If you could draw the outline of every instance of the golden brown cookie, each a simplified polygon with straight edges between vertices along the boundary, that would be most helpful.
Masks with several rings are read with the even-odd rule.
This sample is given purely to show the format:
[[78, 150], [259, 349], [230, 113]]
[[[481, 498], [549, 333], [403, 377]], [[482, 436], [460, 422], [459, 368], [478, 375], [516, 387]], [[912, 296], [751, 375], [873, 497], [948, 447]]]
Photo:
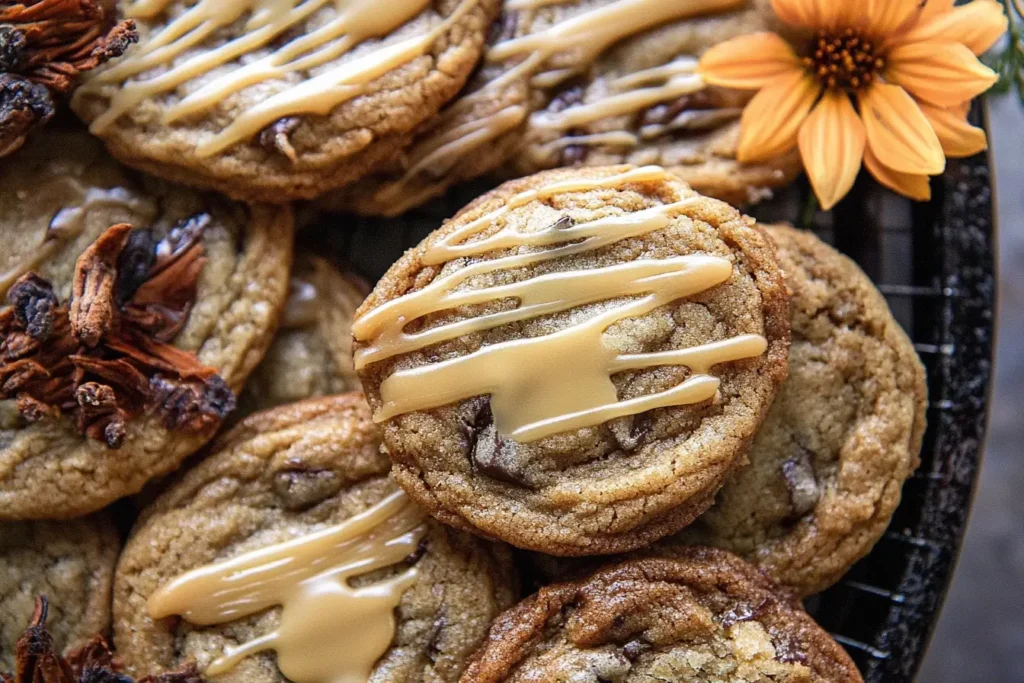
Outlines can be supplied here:
[[862, 679], [846, 652], [799, 607], [777, 593], [774, 585], [753, 567], [727, 552], [708, 548], [692, 548], [673, 559], [650, 558], [609, 566], [579, 581], [550, 585], [501, 615], [492, 626], [485, 644], [476, 654], [461, 683], [524, 683], [531, 681], [646, 683], [650, 681], [748, 683], [858, 683]]
[[884, 299], [857, 265], [809, 233], [784, 226], [767, 228], [778, 246], [779, 257], [792, 293], [791, 308], [792, 341], [789, 374], [750, 450], [749, 465], [733, 474], [718, 495], [715, 505], [680, 535], [664, 542], [666, 547], [683, 543], [712, 544], [741, 554], [801, 596], [817, 592], [834, 583], [879, 540], [900, 500], [901, 486], [917, 465], [925, 423], [927, 396], [924, 370], [908, 338], [893, 317]]
[[339, 269], [328, 261], [307, 251], [298, 251], [290, 278], [290, 294], [283, 311], [278, 332], [261, 363], [249, 378], [239, 400], [238, 412], [244, 415], [302, 399], [341, 393], [359, 389], [359, 382], [352, 363], [352, 319], [356, 310], [369, 292], [369, 286], [357, 276]]
[[64, 521], [0, 522], [0, 657], [0, 671], [14, 670], [15, 644], [32, 617], [37, 596], [45, 596], [49, 602], [50, 630], [57, 652], [67, 652], [83, 645], [96, 635], [106, 635], [110, 627], [110, 603], [114, 569], [120, 548], [120, 540], [116, 530], [105, 514], [91, 517]]
[[[395, 681], [457, 681], [471, 652], [480, 644], [492, 619], [515, 599], [515, 583], [507, 550], [431, 521], [420, 523], [418, 536], [393, 538], [398, 550], [390, 561], [368, 565], [371, 555], [360, 554], [346, 588], [323, 589], [311, 598], [312, 621], [294, 615], [303, 605], [270, 601], [249, 616], [240, 602], [241, 617], [196, 626], [178, 616], [154, 620], [148, 611], [181, 573], [226, 561], [239, 561], [255, 550], [266, 554], [283, 543], [300, 544], [359, 520], [402, 493], [388, 476], [389, 463], [380, 451], [379, 436], [361, 394], [350, 394], [295, 403], [251, 416], [220, 439], [207, 459], [186, 474], [143, 513], [118, 564], [114, 590], [114, 640], [129, 672], [170, 670], [193, 658], [203, 672], [233, 648], [279, 631], [284, 634], [273, 652], [255, 652], [216, 674], [216, 681], [256, 683], [287, 680], [281, 670], [295, 663], [288, 645], [301, 648], [304, 642], [287, 641], [288, 630], [313, 624], [313, 637], [322, 632], [333, 640], [328, 648], [354, 660], [367, 654], [344, 649], [375, 629], [381, 616], [395, 615], [380, 659], [369, 656], [366, 680], [379, 683]], [[337, 591], [383, 590], [391, 580], [405, 582], [392, 607], [376, 608], [371, 594], [352, 603], [352, 613], [330, 611]], [[342, 549], [371, 547], [372, 537], [361, 536], [333, 546]], [[331, 548], [313, 556], [331, 563]], [[298, 664], [304, 666], [324, 652], [312, 652]], [[200, 598], [194, 607], [201, 609], [216, 600]], [[287, 565], [300, 574], [306, 567], [299, 561]]]
[[0, 255], [0, 329], [0, 390], [5, 401], [0, 402], [0, 519], [63, 518], [90, 513], [125, 495], [137, 492], [147, 480], [167, 473], [212, 437], [246, 378], [268, 346], [286, 295], [292, 245], [292, 219], [288, 208], [240, 205], [129, 173], [104, 154], [100, 145], [83, 133], [49, 131], [41, 134], [22, 150], [0, 162], [0, 229], [6, 248]]
[[665, 25], [626, 40], [600, 57], [582, 77], [562, 84], [546, 106], [530, 114], [514, 165], [514, 174], [523, 175], [559, 166], [599, 166], [622, 163], [662, 165], [703, 194], [721, 199], [738, 206], [759, 201], [773, 189], [789, 184], [802, 167], [795, 151], [769, 163], [743, 164], [736, 159], [740, 115], [751, 94], [705, 86], [697, 71], [697, 60], [706, 49], [739, 35], [780, 28], [769, 0], [749, 0], [719, 13]]
[[526, 548], [559, 555], [592, 555], [632, 550], [680, 529], [710, 505], [713, 495], [745, 452], [784, 377], [789, 336], [787, 294], [771, 242], [755, 224], [724, 203], [698, 195], [664, 169], [620, 167], [551, 171], [508, 183], [476, 200], [394, 264], [359, 310], [354, 326], [356, 366], [394, 464], [393, 476], [411, 495], [441, 521]]
[[[569, 93], [581, 92], [580, 103], [605, 99], [614, 94], [607, 83], [620, 77], [635, 78], [634, 92], [641, 85], [660, 86], [666, 79], [650, 78], [651, 69], [679, 57], [686, 60], [721, 40], [766, 26], [769, 0], [703, 0], [696, 2], [664, 2], [660, 0], [571, 0], [560, 2], [505, 0], [502, 15], [491, 34], [483, 64], [460, 97], [419, 130], [413, 144], [365, 180], [321, 198], [321, 207], [377, 215], [396, 215], [437, 196], [456, 183], [486, 175], [525, 175], [545, 168], [582, 163], [592, 166], [622, 163], [677, 165], [687, 181], [702, 193], [746, 200], [759, 187], [780, 185], [784, 178], [774, 167], [741, 168], [734, 160], [735, 142], [728, 111], [734, 104], [715, 104], [714, 115], [728, 129], [695, 135], [677, 126], [665, 126], [664, 133], [647, 138], [627, 132], [639, 128], [638, 122], [660, 106], [682, 109], [677, 84], [667, 85], [657, 97], [648, 88], [640, 96], [647, 105], [629, 104], [630, 114], [596, 120], [590, 128], [615, 132], [619, 140], [631, 135], [631, 156], [620, 146], [603, 147], [592, 137], [594, 156], [580, 155], [583, 131], [572, 130], [576, 142], [566, 140], [568, 129], [552, 135], [549, 128], [535, 129], [554, 111], [567, 105]], [[559, 150], [533, 160], [541, 147]], [[792, 159], [785, 159], [787, 178], [792, 178]], [[560, 151], [576, 145], [565, 157]]]
[[480, 57], [487, 31], [498, 9], [498, 0], [413, 0], [269, 3], [252, 0], [128, 0], [120, 4], [123, 15], [138, 23], [140, 42], [116, 63], [92, 76], [76, 95], [73, 107], [117, 158], [130, 165], [177, 182], [217, 190], [240, 200], [281, 202], [310, 197], [355, 180], [382, 163], [408, 142], [413, 130], [432, 116], [459, 91]]

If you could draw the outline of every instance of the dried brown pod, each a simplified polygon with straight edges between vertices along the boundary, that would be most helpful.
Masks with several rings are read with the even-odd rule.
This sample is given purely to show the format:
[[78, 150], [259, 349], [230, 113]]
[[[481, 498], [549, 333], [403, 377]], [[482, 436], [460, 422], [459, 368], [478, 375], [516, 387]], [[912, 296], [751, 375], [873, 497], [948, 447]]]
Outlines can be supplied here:
[[[136, 683], [133, 678], [121, 672], [121, 663], [103, 638], [98, 636], [84, 646], [72, 652], [65, 658], [54, 649], [53, 640], [46, 627], [48, 612], [48, 600], [43, 596], [38, 596], [33, 618], [16, 646], [16, 670], [9, 674], [0, 673], [0, 683]], [[203, 679], [192, 664], [179, 670], [139, 679], [139, 683], [202, 683]]]
[[60, 415], [71, 416], [80, 432], [115, 449], [122, 444], [128, 419], [154, 410], [170, 430], [201, 431], [216, 424], [234, 408], [235, 396], [214, 369], [201, 364], [194, 355], [169, 344], [184, 324], [196, 295], [197, 282], [206, 260], [200, 238], [209, 217], [201, 215], [186, 220], [158, 243], [147, 230], [134, 230], [127, 224], [114, 225], [102, 234], [77, 260], [70, 304], [59, 304], [50, 283], [31, 272], [21, 277], [7, 295], [11, 306], [0, 313], [0, 399], [16, 399], [19, 412], [26, 420], [35, 421]]
[[60, 98], [71, 91], [79, 74], [123, 53], [138, 38], [133, 21], [114, 22], [112, 15], [99, 0], [25, 0], [16, 3], [0, 1], [0, 157], [19, 149], [32, 128], [46, 123], [53, 115]]

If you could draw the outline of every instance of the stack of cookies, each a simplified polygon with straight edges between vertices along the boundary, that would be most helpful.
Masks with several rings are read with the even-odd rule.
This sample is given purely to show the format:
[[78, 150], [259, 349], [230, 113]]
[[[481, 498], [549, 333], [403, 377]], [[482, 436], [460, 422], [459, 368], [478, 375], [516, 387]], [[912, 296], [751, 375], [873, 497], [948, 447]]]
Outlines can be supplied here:
[[[24, 147], [0, 160], [0, 296], [0, 595], [0, 668], [26, 681], [103, 669], [115, 680], [334, 683], [861, 681], [846, 652], [802, 610], [800, 600], [832, 585], [879, 540], [918, 461], [927, 393], [922, 366], [880, 294], [855, 264], [806, 231], [758, 224], [734, 208], [792, 180], [798, 167], [790, 156], [752, 167], [735, 159], [742, 94], [703, 85], [694, 58], [723, 39], [774, 26], [770, 0], [335, 0], [123, 0], [117, 8], [138, 30], [138, 44], [88, 77], [71, 103], [91, 132], [66, 122], [31, 136]], [[373, 215], [400, 214], [471, 178], [516, 176], [475, 200], [403, 255], [373, 287], [332, 261], [323, 235], [305, 234], [296, 249], [293, 200], [315, 199], [299, 215], [330, 209]], [[117, 657], [93, 640], [110, 634]]]

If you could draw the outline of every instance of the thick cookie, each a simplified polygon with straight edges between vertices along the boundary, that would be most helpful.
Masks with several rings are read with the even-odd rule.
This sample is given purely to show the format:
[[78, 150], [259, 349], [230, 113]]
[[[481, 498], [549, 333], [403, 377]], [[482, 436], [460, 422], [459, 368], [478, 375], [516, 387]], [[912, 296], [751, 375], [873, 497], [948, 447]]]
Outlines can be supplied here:
[[369, 292], [369, 286], [357, 276], [341, 271], [329, 262], [306, 251], [300, 251], [296, 255], [290, 282], [290, 292], [281, 319], [278, 333], [263, 360], [249, 378], [239, 399], [239, 413], [245, 414], [308, 398], [342, 393], [359, 389], [359, 382], [352, 364], [352, 319], [356, 310]]
[[[497, 172], [507, 176], [501, 167], [518, 154], [532, 126], [531, 112], [544, 109], [558, 93], [589, 81], [595, 68], [598, 74], [609, 71], [609, 62], [640, 70], [650, 67], [604, 56], [623, 52], [615, 46], [622, 41], [637, 43], [636, 51], [657, 47], [661, 58], [694, 53], [693, 42], [705, 46], [758, 25], [748, 17], [754, 12], [735, 10], [754, 0], [702, 0], [698, 2], [665, 2], [661, 0], [505, 0], [502, 15], [491, 36], [483, 64], [461, 96], [419, 130], [413, 144], [364, 181], [322, 197], [319, 204], [327, 209], [346, 210], [373, 215], [397, 215], [437, 195], [456, 183]], [[717, 159], [708, 158], [708, 174], [723, 178], [726, 173]], [[723, 10], [743, 17], [743, 21], [710, 18]], [[664, 156], [681, 160], [682, 150]], [[712, 32], [706, 41], [698, 38], [707, 30]], [[666, 48], [677, 48], [678, 52], [667, 56]], [[667, 30], [672, 39], [657, 38]], [[546, 168], [560, 165], [557, 160], [542, 167]], [[697, 163], [693, 152], [686, 163]], [[596, 155], [587, 165], [598, 165]], [[709, 145], [697, 145], [703, 154]], [[622, 163], [621, 157], [604, 163]], [[661, 100], [678, 100], [666, 94]]]
[[108, 519], [100, 516], [64, 521], [0, 522], [0, 671], [13, 671], [15, 644], [32, 618], [37, 596], [45, 595], [49, 602], [49, 630], [54, 639], [57, 651], [67, 652], [83, 645], [96, 635], [105, 635], [110, 627], [111, 587], [120, 544], [117, 532]]
[[444, 522], [526, 548], [559, 555], [592, 555], [636, 549], [683, 527], [710, 505], [715, 492], [745, 452], [785, 375], [789, 333], [787, 293], [770, 239], [752, 222], [724, 203], [698, 195], [664, 169], [620, 167], [551, 171], [508, 183], [476, 200], [393, 265], [358, 312], [354, 325], [356, 366], [395, 466], [392, 474], [411, 496]]
[[748, 683], [860, 683], [861, 678], [846, 652], [798, 606], [777, 594], [771, 582], [753, 567], [727, 552], [708, 548], [691, 548], [674, 559], [650, 558], [607, 567], [580, 581], [550, 585], [498, 617], [484, 645], [476, 654], [461, 683], [524, 683], [534, 681], [645, 683], [649, 681]]
[[498, 0], [413, 0], [267, 3], [254, 0], [133, 0], [120, 3], [125, 16], [137, 22], [141, 40], [123, 58], [93, 75], [77, 93], [72, 106], [117, 157], [132, 166], [175, 181], [217, 190], [238, 199], [281, 202], [310, 197], [360, 178], [407, 143], [413, 130], [431, 117], [460, 90], [481, 55], [487, 31], [498, 10]]
[[[86, 134], [50, 131], [40, 134], [23, 149], [0, 162], [0, 230], [5, 248], [0, 254], [0, 295], [15, 305], [0, 309], [0, 388], [10, 401], [0, 402], [0, 519], [63, 518], [91, 513], [118, 498], [138, 491], [148, 479], [167, 473], [211, 438], [238, 391], [267, 348], [285, 299], [292, 246], [292, 217], [287, 207], [245, 206], [130, 174], [103, 153], [102, 147]], [[129, 224], [138, 229], [129, 233], [118, 224]]]
[[[130, 673], [170, 670], [193, 658], [202, 671], [243, 643], [276, 637], [276, 653], [254, 653], [215, 673], [218, 681], [255, 683], [304, 679], [281, 672], [295, 666], [317, 665], [319, 655], [338, 654], [346, 666], [362, 661], [364, 679], [378, 683], [397, 681], [457, 681], [471, 652], [481, 643], [490, 621], [516, 598], [507, 550], [428, 520], [410, 502], [401, 514], [415, 510], [417, 528], [389, 541], [395, 548], [390, 559], [378, 563], [366, 549], [373, 546], [377, 529], [311, 554], [310, 563], [324, 562], [309, 585], [318, 586], [305, 606], [300, 585], [279, 602], [272, 599], [248, 611], [240, 606], [233, 619], [205, 620], [200, 627], [178, 617], [153, 619], [148, 609], [159, 609], [160, 616], [183, 613], [163, 608], [175, 599], [173, 579], [189, 571], [222, 561], [240, 562], [256, 550], [273, 560], [280, 549], [317, 541], [404, 497], [387, 474], [389, 466], [361, 394], [351, 394], [297, 403], [250, 416], [215, 445], [211, 455], [162, 495], [141, 517], [119, 561], [114, 590], [114, 642]], [[377, 591], [352, 600], [348, 609], [336, 610], [332, 598], [363, 588]], [[355, 551], [350, 569], [334, 569], [332, 551]], [[196, 592], [192, 610], [197, 613], [217, 603], [219, 598]], [[374, 653], [361, 638], [379, 636], [380, 619], [385, 620], [381, 653]], [[356, 680], [333, 669], [312, 680]], [[374, 601], [395, 585], [403, 584], [383, 608]], [[300, 578], [310, 565], [294, 561], [285, 564]], [[313, 628], [304, 638], [289, 638], [291, 629]], [[327, 586], [333, 571], [339, 571], [344, 585]], [[330, 638], [321, 651], [315, 647], [315, 638]], [[270, 578], [262, 587], [272, 590], [277, 579]]]
[[925, 372], [910, 342], [889, 311], [885, 300], [858, 266], [809, 233], [784, 226], [770, 227], [791, 292], [792, 343], [789, 375], [752, 446], [749, 465], [733, 474], [711, 509], [677, 537], [666, 541], [664, 547], [681, 543], [712, 544], [743, 555], [801, 596], [817, 592], [834, 583], [879, 540], [899, 502], [903, 483], [917, 465], [925, 423], [926, 397]]
[[696, 71], [697, 60], [706, 49], [739, 35], [779, 28], [770, 0], [747, 0], [730, 11], [669, 24], [624, 41], [599, 58], [583, 77], [562, 84], [546, 106], [530, 115], [514, 164], [515, 175], [525, 175], [549, 168], [567, 166], [599, 166], [624, 163], [662, 165], [690, 184], [698, 192], [739, 205], [756, 202], [771, 190], [789, 183], [802, 168], [796, 151], [764, 164], [742, 164], [736, 159], [740, 115], [751, 94], [705, 86]]

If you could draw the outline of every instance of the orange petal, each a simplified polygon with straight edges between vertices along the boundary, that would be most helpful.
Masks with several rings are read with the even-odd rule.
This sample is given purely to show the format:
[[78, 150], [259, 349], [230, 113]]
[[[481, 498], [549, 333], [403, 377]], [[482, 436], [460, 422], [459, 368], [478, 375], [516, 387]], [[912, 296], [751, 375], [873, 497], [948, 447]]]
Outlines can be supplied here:
[[998, 80], [997, 74], [979, 61], [969, 49], [960, 44], [927, 42], [899, 45], [888, 53], [885, 78], [890, 82], [903, 87], [916, 97], [940, 106], [952, 106], [968, 100], [984, 92]]
[[864, 126], [845, 92], [829, 90], [805, 121], [799, 132], [799, 148], [808, 177], [823, 209], [828, 210], [847, 194], [853, 185], [860, 169], [866, 142]]
[[923, 175], [933, 175], [941, 173], [946, 165], [939, 140], [915, 101], [899, 86], [876, 82], [860, 95], [860, 108], [869, 146], [880, 161], [891, 169], [904, 173]]
[[952, 11], [954, 6], [955, 0], [926, 0], [918, 18], [919, 24], [929, 21], [941, 15]]
[[737, 37], [714, 46], [700, 58], [699, 71], [706, 82], [713, 85], [742, 89], [759, 89], [778, 77], [801, 68], [799, 59], [790, 45], [775, 33], [761, 32]]
[[741, 131], [737, 157], [741, 163], [752, 163], [766, 161], [790, 150], [795, 146], [799, 129], [818, 97], [821, 87], [819, 82], [802, 71], [779, 77], [760, 91], [746, 106], [741, 119]]
[[[912, 20], [916, 19], [921, 8], [920, 0], [856, 0], [856, 5], [860, 9], [866, 29], [869, 34], [879, 39], [888, 38], [902, 28], [909, 25]], [[843, 0], [836, 0], [837, 4]]]
[[985, 131], [968, 123], [965, 118], [964, 114], [957, 110], [945, 109], [924, 103], [920, 103], [921, 111], [930, 122], [942, 146], [944, 154], [948, 157], [957, 158], [971, 156], [987, 149], [987, 140]]
[[918, 201], [928, 201], [931, 197], [929, 178], [925, 175], [906, 174], [895, 171], [885, 166], [872, 152], [870, 148], [866, 148], [864, 155], [864, 166], [879, 183], [902, 195]]
[[1008, 21], [1002, 6], [994, 0], [975, 0], [968, 4], [920, 21], [908, 32], [899, 38], [899, 43], [910, 43], [927, 41], [961, 43], [977, 55], [984, 53], [1007, 31]]
[[818, 29], [832, 27], [841, 15], [842, 3], [835, 0], [772, 0], [772, 6], [775, 13], [782, 21], [792, 26], [810, 29]]

